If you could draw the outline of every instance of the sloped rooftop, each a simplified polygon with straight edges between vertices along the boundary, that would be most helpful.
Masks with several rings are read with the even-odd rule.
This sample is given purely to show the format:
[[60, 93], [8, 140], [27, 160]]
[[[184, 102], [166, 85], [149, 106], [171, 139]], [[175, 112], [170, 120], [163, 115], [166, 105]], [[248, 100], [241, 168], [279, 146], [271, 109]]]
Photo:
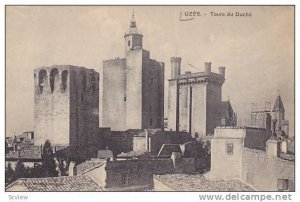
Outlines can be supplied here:
[[147, 151], [139, 150], [137, 151], [132, 151], [124, 153], [122, 152], [121, 154], [117, 155], [117, 158], [126, 158], [124, 159], [131, 158], [137, 158], [141, 159], [143, 158], [147, 158], [149, 157], [149, 153]]
[[209, 180], [202, 175], [200, 174], [195, 175], [179, 174], [170, 174], [166, 175], [155, 175], [154, 178], [162, 182], [163, 183], [176, 191], [254, 191], [254, 189], [238, 180], [227, 180], [213, 181]]
[[77, 168], [77, 174], [79, 175], [84, 173], [89, 170], [93, 169], [93, 168], [101, 166], [106, 163], [106, 160], [100, 159], [96, 159], [98, 160], [89, 160], [82, 163], [76, 166]]
[[64, 177], [58, 177], [36, 178], [21, 178], [6, 187], [6, 191], [21, 191], [52, 192], [66, 192], [71, 191], [75, 192], [86, 191], [104, 191], [88, 176], [68, 176]]

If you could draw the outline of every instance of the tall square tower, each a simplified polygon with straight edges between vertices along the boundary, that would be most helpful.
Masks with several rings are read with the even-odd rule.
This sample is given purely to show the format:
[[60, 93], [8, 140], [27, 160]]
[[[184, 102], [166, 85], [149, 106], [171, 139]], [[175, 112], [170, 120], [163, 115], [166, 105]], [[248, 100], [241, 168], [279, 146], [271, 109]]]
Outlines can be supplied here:
[[121, 131], [131, 129], [163, 128], [164, 114], [164, 63], [156, 61], [150, 58], [150, 52], [143, 49], [142, 44], [143, 35], [138, 33], [135, 20], [133, 15], [130, 23], [129, 32], [124, 35], [125, 51], [125, 58], [119, 58], [103, 61], [103, 106], [102, 127], [111, 127], [112, 129]]
[[55, 146], [67, 146], [77, 151], [82, 151], [89, 147], [97, 146], [94, 140], [97, 134], [99, 126], [99, 74], [93, 70], [69, 65], [58, 65], [60, 66], [40, 67], [34, 70], [34, 119], [35, 145], [43, 145], [47, 139]]

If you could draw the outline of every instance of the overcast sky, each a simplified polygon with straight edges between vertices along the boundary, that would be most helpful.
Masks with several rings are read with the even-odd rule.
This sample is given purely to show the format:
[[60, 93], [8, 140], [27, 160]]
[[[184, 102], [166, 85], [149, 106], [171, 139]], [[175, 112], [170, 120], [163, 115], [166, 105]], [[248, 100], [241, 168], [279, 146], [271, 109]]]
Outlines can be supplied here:
[[[203, 71], [205, 61], [212, 61], [212, 72], [218, 72], [218, 66], [226, 66], [226, 80], [223, 86], [223, 100], [229, 99], [239, 118], [249, 118], [252, 103], [257, 103], [257, 109], [263, 109], [265, 101], [272, 102], [272, 108], [279, 89], [286, 111], [286, 117], [290, 122], [290, 132], [293, 132], [294, 122], [294, 14], [293, 7], [281, 7], [277, 6], [263, 7], [213, 7], [209, 6], [171, 7], [144, 7], [140, 6], [112, 7], [97, 6], [89, 7], [74, 6], [66, 7], [50, 7], [28, 6], [24, 7], [6, 7], [6, 123], [7, 135], [33, 129], [33, 69], [39, 66], [45, 66], [69, 64], [92, 68], [102, 74], [102, 60], [118, 57], [124, 57], [124, 34], [128, 29], [133, 7], [135, 11], [135, 16], [139, 32], [143, 34], [143, 48], [150, 51], [151, 58], [165, 63], [165, 102], [167, 103], [168, 81], [170, 74], [170, 56], [182, 56], [182, 74], [186, 71]], [[212, 17], [210, 12], [222, 13], [234, 12], [251, 12], [251, 17], [235, 17], [220, 16]], [[194, 11], [200, 12], [202, 16], [196, 16], [192, 21], [180, 21], [180, 12], [183, 18], [188, 18], [183, 14]], [[191, 64], [199, 69], [193, 68], [186, 63]], [[168, 107], [165, 103], [165, 115]]]

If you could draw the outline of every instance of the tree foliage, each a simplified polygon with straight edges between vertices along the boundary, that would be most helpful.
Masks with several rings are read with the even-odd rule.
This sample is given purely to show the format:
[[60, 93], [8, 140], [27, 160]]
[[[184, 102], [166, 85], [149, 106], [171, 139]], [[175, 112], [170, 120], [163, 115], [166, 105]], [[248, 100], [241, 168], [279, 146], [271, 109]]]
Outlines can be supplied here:
[[189, 145], [187, 145], [185, 151], [184, 156], [188, 158], [194, 158], [195, 162], [195, 168], [197, 172], [202, 173], [203, 173], [210, 170], [211, 160], [211, 151], [210, 142], [208, 141], [204, 141], [200, 139], [196, 139]]
[[42, 156], [42, 166], [43, 172], [45, 177], [56, 177], [58, 173], [57, 174], [55, 159], [54, 161], [54, 156], [51, 144], [49, 140], [46, 140], [44, 146], [43, 145]]
[[6, 185], [9, 184], [17, 179], [18, 179], [16, 173], [12, 168], [10, 163], [8, 163], [8, 165], [5, 169], [5, 183]]

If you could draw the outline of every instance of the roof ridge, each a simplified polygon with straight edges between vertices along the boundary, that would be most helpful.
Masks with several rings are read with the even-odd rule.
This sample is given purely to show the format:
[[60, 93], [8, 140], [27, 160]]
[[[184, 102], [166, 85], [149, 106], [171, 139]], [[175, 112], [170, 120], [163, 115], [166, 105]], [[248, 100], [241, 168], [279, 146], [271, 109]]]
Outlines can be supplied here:
[[94, 169], [99, 167], [107, 163], [105, 162], [107, 161], [102, 161], [104, 162], [100, 162], [92, 167], [83, 171], [83, 172], [76, 176], [84, 176], [82, 175], [92, 170], [94, 170]]

